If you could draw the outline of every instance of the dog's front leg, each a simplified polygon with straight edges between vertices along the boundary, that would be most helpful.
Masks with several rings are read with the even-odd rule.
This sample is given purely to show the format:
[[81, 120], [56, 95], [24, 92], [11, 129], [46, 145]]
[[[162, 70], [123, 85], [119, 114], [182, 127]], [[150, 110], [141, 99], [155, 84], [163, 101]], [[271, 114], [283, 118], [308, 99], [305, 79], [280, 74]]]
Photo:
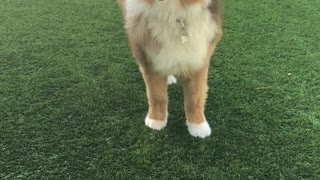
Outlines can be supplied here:
[[168, 101], [167, 94], [167, 88], [168, 86], [167, 81], [167, 77], [163, 76], [160, 74], [147, 69], [141, 68], [140, 67], [146, 87], [148, 101], [149, 107], [148, 114], [145, 120], [145, 124], [149, 127], [156, 130], [160, 130], [166, 126], [167, 122], [167, 115], [168, 117], [167, 106]]
[[183, 79], [184, 95], [184, 100], [185, 112], [187, 120], [187, 124], [189, 132], [192, 136], [204, 138], [210, 135], [211, 131], [210, 127], [207, 122], [204, 114], [206, 97], [207, 97], [207, 79], [208, 67], [204, 67], [199, 71], [193, 73], [187, 77]]

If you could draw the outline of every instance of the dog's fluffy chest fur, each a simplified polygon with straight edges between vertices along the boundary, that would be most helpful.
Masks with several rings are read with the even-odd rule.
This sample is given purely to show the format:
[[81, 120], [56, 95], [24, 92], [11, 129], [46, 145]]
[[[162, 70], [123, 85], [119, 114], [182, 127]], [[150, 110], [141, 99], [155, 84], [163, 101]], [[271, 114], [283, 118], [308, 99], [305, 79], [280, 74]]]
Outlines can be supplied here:
[[[153, 69], [165, 75], [179, 75], [198, 70], [202, 67], [205, 62], [208, 51], [208, 48], [217, 31], [217, 27], [210, 12], [206, 6], [210, 3], [210, 0], [205, 0], [205, 3], [198, 3], [185, 8], [181, 7], [179, 0], [171, 0], [157, 1], [150, 5], [149, 5], [142, 0], [129, 0], [126, 5], [127, 15], [128, 18], [138, 16], [140, 20], [145, 22], [144, 27], [148, 29], [143, 32], [151, 34], [147, 38], [152, 38], [159, 44], [159, 48], [151, 48], [152, 46], [146, 45], [145, 48], [146, 55], [147, 55]], [[183, 43], [181, 37], [187, 33], [188, 42]], [[131, 24], [130, 27], [136, 27], [136, 31], [141, 31], [141, 28]], [[181, 22], [183, 22], [185, 29], [184, 31]], [[145, 41], [152, 42], [149, 39]]]

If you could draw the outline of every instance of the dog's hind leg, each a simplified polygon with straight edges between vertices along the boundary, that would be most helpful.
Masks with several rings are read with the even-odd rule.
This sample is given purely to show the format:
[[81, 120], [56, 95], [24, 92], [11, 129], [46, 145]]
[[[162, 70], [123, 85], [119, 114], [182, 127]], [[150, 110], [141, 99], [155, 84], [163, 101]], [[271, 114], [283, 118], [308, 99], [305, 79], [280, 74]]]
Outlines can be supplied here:
[[168, 85], [171, 85], [177, 83], [177, 79], [172, 75], [170, 75], [167, 77], [167, 81]]

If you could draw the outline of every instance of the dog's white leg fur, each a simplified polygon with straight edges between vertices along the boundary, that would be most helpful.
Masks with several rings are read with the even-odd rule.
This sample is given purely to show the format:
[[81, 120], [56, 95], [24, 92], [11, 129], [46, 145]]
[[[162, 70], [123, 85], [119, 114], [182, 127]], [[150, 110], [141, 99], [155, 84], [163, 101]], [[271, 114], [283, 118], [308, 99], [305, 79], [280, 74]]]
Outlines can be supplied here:
[[147, 116], [145, 120], [145, 122], [146, 126], [147, 126], [152, 129], [156, 130], [160, 130], [164, 128], [165, 126], [166, 128], [167, 122], [167, 118], [164, 120], [155, 120], [148, 117], [150, 116]]
[[209, 125], [206, 121], [200, 124], [197, 124], [191, 123], [187, 121], [187, 124], [189, 132], [192, 136], [197, 137], [204, 138], [210, 135], [211, 133], [211, 129]]
[[170, 75], [167, 77], [167, 81], [169, 85], [173, 84], [177, 82], [177, 79], [172, 75]]

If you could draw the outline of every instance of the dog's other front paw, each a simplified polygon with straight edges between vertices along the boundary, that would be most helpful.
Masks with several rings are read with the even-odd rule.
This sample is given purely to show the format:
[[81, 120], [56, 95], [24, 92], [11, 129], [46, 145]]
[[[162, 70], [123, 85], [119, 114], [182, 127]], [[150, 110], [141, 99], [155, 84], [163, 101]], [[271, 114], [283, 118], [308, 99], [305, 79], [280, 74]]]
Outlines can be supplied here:
[[187, 121], [187, 124], [189, 132], [192, 136], [197, 137], [204, 138], [210, 136], [211, 132], [211, 129], [208, 123], [206, 122], [208, 121], [205, 121], [199, 124], [195, 124]]
[[165, 128], [167, 124], [167, 120], [156, 120], [152, 119], [147, 116], [145, 120], [145, 122], [146, 126], [147, 126], [152, 129], [156, 130], [160, 130], [164, 128], [164, 126]]

